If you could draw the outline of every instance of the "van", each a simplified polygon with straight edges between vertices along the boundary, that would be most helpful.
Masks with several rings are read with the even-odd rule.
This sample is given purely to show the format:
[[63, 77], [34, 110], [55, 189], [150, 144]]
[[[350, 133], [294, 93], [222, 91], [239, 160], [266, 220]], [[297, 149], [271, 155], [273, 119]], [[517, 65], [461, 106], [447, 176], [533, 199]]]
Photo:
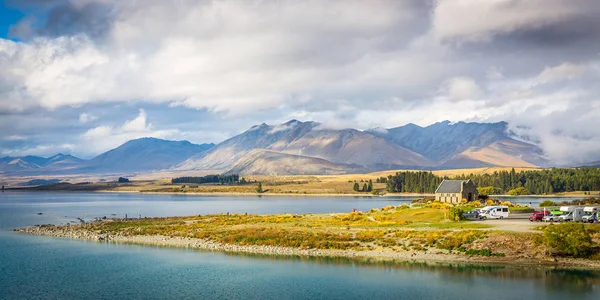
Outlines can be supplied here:
[[566, 213], [558, 217], [558, 221], [560, 222], [564, 222], [571, 221], [578, 222], [583, 221], [584, 212], [584, 208], [571, 206], [567, 207], [561, 207], [560, 210]]
[[481, 219], [500, 219], [507, 218], [509, 215], [509, 210], [508, 206], [491, 206], [487, 207], [484, 207], [481, 211], [479, 217]]
[[585, 222], [593, 223], [597, 218], [598, 208], [596, 207], [584, 207], [583, 212], [582, 221]]

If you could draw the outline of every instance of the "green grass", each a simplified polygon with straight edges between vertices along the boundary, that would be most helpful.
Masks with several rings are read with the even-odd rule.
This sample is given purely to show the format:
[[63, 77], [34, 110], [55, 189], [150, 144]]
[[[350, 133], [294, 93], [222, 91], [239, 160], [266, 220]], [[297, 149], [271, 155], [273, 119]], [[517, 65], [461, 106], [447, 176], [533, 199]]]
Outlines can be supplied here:
[[509, 211], [529, 211], [534, 212], [535, 210], [535, 209], [530, 207], [524, 206], [512, 206], [514, 207], [509, 207]]

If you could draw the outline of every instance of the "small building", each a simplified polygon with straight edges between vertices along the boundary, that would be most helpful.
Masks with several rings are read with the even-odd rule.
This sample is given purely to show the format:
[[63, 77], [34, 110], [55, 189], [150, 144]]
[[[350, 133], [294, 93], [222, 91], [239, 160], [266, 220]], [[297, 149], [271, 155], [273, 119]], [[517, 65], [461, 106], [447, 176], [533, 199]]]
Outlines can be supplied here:
[[466, 199], [469, 202], [478, 199], [478, 195], [477, 188], [471, 180], [443, 180], [435, 192], [435, 197], [436, 201], [455, 204], [460, 203], [462, 199]]

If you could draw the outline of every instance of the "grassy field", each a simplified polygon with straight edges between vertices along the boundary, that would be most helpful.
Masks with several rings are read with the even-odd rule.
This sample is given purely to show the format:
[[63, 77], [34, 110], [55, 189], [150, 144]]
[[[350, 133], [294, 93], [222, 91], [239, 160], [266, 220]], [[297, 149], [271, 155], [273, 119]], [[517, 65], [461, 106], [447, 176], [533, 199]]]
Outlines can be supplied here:
[[427, 248], [433, 248], [451, 250], [463, 247], [466, 251], [471, 242], [498, 233], [481, 230], [491, 227], [485, 224], [466, 221], [450, 221], [447, 209], [429, 207], [412, 209], [405, 205], [396, 207], [390, 206], [363, 212], [327, 214], [283, 215], [263, 215], [227, 214], [184, 217], [144, 219], [110, 222], [98, 222], [85, 225], [90, 231], [128, 236], [142, 235], [146, 236], [153, 235], [206, 239], [225, 244], [293, 247], [305, 249], [348, 249], [360, 251], [371, 250], [401, 251], [414, 250], [422, 251]]
[[[208, 249], [228, 251], [243, 251], [257, 253], [282, 253], [281, 251], [325, 251], [326, 255], [355, 257], [400, 258], [407, 259], [416, 254], [425, 260], [433, 256], [440, 260], [456, 260], [469, 261], [486, 257], [494, 257], [495, 261], [511, 263], [519, 261], [531, 263], [541, 263], [561, 260], [562, 264], [573, 267], [573, 260], [562, 260], [563, 257], [576, 258], [579, 266], [600, 268], [600, 246], [600, 228], [595, 224], [568, 223], [543, 226], [523, 220], [471, 221], [460, 221], [454, 216], [457, 209], [467, 209], [471, 206], [460, 207], [434, 202], [413, 208], [407, 205], [381, 207], [362, 212], [315, 214], [282, 214], [278, 215], [222, 214], [179, 217], [132, 219], [99, 219], [93, 222], [60, 226], [44, 225], [21, 229], [19, 231], [35, 234], [162, 246], [189, 247], [193, 245], [210, 245]], [[297, 255], [312, 255], [293, 252]]]
[[[247, 181], [254, 182], [262, 182], [264, 194], [333, 194], [366, 195], [367, 193], [353, 191], [354, 182], [358, 182], [361, 188], [363, 184], [371, 180], [373, 181], [373, 188], [378, 192], [384, 194], [386, 186], [384, 183], [375, 183], [376, 179], [380, 177], [386, 177], [402, 170], [387, 171], [364, 174], [289, 176], [252, 175], [248, 176], [243, 176]], [[170, 178], [151, 181], [142, 181], [127, 185], [120, 186], [113, 189], [120, 191], [168, 192], [193, 193], [233, 193], [252, 194], [256, 193], [257, 184], [237, 185], [213, 185], [209, 184], [197, 185], [188, 185], [180, 184], [176, 185], [170, 184]], [[492, 173], [496, 171], [505, 170], [510, 170], [510, 168], [499, 168], [484, 168], [449, 170], [433, 171], [434, 174], [441, 176], [452, 176], [471, 173], [476, 174]]]

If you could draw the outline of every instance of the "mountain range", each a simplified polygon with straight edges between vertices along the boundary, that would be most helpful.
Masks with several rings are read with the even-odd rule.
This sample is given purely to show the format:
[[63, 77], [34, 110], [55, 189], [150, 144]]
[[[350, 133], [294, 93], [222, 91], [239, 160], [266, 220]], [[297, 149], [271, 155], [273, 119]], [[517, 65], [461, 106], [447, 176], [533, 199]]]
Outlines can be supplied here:
[[63, 174], [80, 174], [134, 172], [140, 172], [167, 169], [187, 159], [192, 156], [207, 150], [215, 146], [214, 144], [194, 144], [187, 141], [171, 141], [153, 138], [141, 138], [139, 139], [131, 140], [116, 148], [88, 160], [81, 159], [73, 156], [60, 154], [47, 158], [35, 156], [13, 157], [0, 158], [0, 174], [11, 175]]
[[511, 134], [506, 122], [490, 123], [440, 122], [424, 127], [413, 124], [392, 128], [375, 128], [362, 131], [354, 129], [330, 129], [316, 122], [305, 122], [291, 120], [285, 123], [276, 125], [259, 124], [218, 144], [194, 144], [187, 141], [170, 141], [152, 138], [143, 138], [130, 141], [114, 149], [87, 160], [60, 154], [47, 158], [33, 156], [0, 158], [0, 172], [7, 174], [98, 173], [139, 172], [162, 170], [178, 171], [207, 170], [244, 175], [253, 174], [288, 175], [358, 173], [381, 170], [398, 169], [433, 169], [499, 166], [526, 167], [545, 167], [552, 164], [544, 156], [543, 151], [535, 145], [519, 139]]

